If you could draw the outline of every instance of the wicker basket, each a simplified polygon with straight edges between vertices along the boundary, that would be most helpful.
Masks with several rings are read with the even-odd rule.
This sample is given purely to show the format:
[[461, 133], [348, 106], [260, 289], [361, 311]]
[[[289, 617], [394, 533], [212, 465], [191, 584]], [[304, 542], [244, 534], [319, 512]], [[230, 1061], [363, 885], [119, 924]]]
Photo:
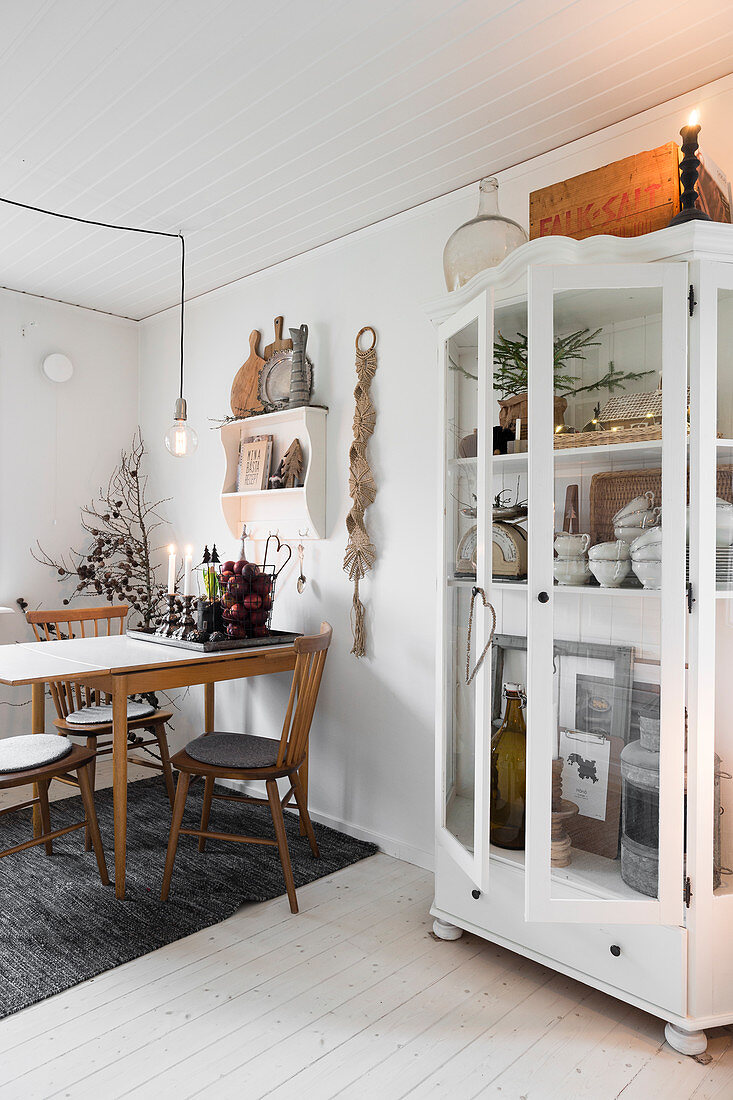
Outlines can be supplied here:
[[607, 444], [615, 444], [661, 440], [662, 436], [662, 429], [661, 425], [642, 426], [600, 431], [556, 434], [554, 438], [554, 445], [556, 449], [595, 446]]
[[[602, 472], [592, 475], [589, 496], [591, 545], [601, 542], [614, 541], [613, 516], [629, 501], [649, 490], [653, 492], [655, 505], [661, 505], [661, 493], [662, 473], [660, 468]], [[716, 492], [720, 498], [733, 503], [733, 466], [718, 466]]]

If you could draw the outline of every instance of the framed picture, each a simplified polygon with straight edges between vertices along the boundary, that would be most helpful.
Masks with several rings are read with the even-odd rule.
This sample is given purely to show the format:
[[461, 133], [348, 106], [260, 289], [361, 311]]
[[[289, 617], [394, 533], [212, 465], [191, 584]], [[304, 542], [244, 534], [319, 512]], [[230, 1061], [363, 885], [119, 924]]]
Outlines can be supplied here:
[[[556, 640], [554, 644], [554, 659], [556, 678], [556, 695], [558, 702], [558, 726], [583, 729], [587, 732], [599, 732], [598, 725], [589, 729], [576, 721], [576, 680], [579, 674], [588, 677], [583, 683], [583, 699], [597, 711], [597, 722], [603, 724], [603, 730], [607, 735], [619, 737], [625, 742], [629, 739], [631, 713], [634, 651], [632, 646], [616, 646], [602, 643]], [[526, 681], [526, 658], [527, 640], [525, 636], [496, 634], [492, 649], [492, 719], [495, 723], [501, 716], [502, 686], [506, 678], [505, 666], [514, 654], [513, 665], [517, 667], [516, 654], [524, 653], [524, 677]], [[597, 698], [588, 703], [588, 697], [592, 695], [592, 684], [603, 682]]]
[[[557, 741], [556, 754], [563, 759], [563, 797], [579, 806], [579, 814], [566, 824], [573, 847], [611, 859], [618, 856], [621, 822], [621, 789], [620, 754], [626, 742], [632, 738], [632, 702], [634, 698], [634, 647], [561, 640], [554, 643], [555, 688]], [[511, 679], [519, 679], [523, 673], [517, 666], [517, 656], [525, 656], [524, 675], [526, 679], [526, 636], [496, 635], [492, 657], [492, 723], [495, 729], [501, 722], [502, 686], [511, 668]], [[639, 714], [647, 713], [654, 686], [643, 681], [637, 685], [636, 736]]]

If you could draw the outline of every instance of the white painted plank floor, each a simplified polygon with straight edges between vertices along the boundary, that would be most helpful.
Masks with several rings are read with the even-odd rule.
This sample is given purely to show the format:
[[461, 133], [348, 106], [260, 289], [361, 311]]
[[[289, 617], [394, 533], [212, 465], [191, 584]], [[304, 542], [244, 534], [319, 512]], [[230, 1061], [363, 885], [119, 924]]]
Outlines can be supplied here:
[[431, 933], [432, 875], [422, 870], [380, 854], [299, 890], [300, 915], [291, 916], [284, 898], [245, 907], [229, 920], [116, 969], [0, 1022], [0, 1100], [111, 1098], [268, 1097], [419, 1099], [493, 1097], [502, 1100], [685, 1100], [721, 1100], [733, 1096], [733, 1034], [726, 1029], [710, 1033], [708, 1064], [678, 1055], [665, 1044], [660, 1021], [548, 969], [467, 934], [457, 942], [438, 942]]

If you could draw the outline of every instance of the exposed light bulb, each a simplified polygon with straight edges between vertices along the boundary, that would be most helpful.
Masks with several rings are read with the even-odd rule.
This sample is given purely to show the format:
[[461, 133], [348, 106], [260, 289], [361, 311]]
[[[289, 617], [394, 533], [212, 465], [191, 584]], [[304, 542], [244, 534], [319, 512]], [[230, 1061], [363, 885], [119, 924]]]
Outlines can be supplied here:
[[166, 433], [165, 438], [166, 448], [173, 457], [182, 458], [194, 453], [198, 446], [198, 437], [196, 431], [187, 423], [187, 411], [185, 399], [178, 398], [175, 405], [174, 422]]

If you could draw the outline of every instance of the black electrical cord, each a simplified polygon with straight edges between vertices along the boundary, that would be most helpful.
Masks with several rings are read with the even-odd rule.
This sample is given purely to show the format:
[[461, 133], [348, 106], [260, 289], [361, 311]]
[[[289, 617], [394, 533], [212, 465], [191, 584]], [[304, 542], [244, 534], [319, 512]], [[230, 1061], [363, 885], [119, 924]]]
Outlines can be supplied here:
[[180, 321], [180, 390], [179, 397], [183, 400], [184, 378], [184, 303], [185, 281], [185, 242], [182, 234], [178, 234], [181, 244], [181, 298]]
[[184, 303], [185, 281], [185, 242], [182, 234], [121, 225], [65, 214], [6, 198], [0, 196], [0, 203], [68, 221], [125, 232], [130, 232], [169, 238], [179, 239], [181, 244], [181, 280], [180, 313], [180, 397], [183, 398], [184, 364]]

